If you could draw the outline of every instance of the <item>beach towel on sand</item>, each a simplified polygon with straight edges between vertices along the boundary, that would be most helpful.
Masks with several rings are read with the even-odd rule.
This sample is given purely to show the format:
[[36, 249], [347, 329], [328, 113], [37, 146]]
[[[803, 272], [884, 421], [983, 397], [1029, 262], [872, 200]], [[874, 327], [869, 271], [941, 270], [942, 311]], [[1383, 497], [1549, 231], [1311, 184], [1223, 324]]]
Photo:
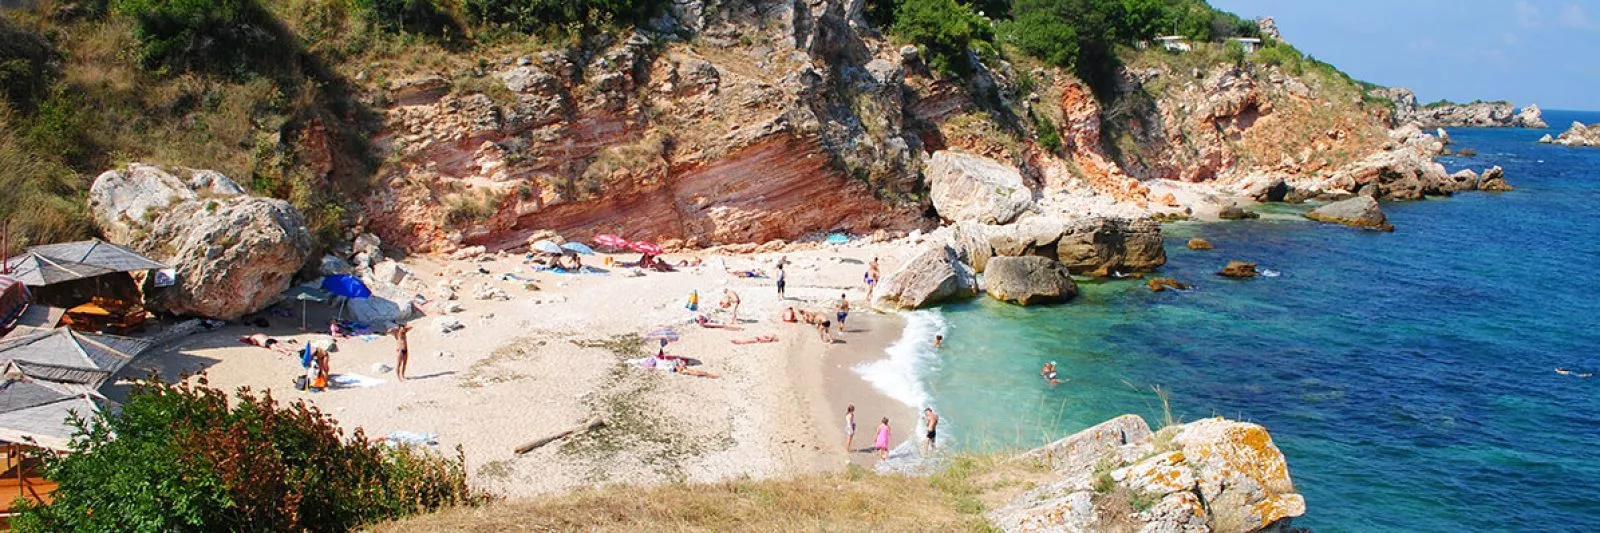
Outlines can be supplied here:
[[438, 434], [429, 433], [422, 433], [397, 430], [389, 433], [383, 440], [386, 444], [401, 445], [432, 446], [437, 445]]
[[387, 382], [386, 380], [352, 373], [331, 375], [329, 378], [332, 383], [341, 387], [353, 387], [366, 388], [376, 386]]

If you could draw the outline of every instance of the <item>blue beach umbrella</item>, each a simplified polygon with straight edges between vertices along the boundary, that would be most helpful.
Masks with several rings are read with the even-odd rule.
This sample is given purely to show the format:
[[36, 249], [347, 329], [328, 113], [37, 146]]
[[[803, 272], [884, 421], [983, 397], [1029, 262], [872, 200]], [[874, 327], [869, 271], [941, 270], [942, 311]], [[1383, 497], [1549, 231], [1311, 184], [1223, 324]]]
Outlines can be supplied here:
[[596, 251], [588, 246], [578, 242], [568, 242], [561, 245], [561, 248], [570, 251], [585, 255], [594, 255]]
[[322, 288], [332, 294], [348, 298], [362, 299], [370, 297], [372, 294], [369, 288], [357, 277], [347, 274], [340, 274], [325, 277], [322, 282]]
[[553, 255], [562, 255], [563, 251], [562, 247], [551, 241], [547, 240], [541, 240], [530, 245], [530, 250], [533, 251]]
[[334, 295], [343, 297], [347, 300], [341, 302], [338, 315], [342, 320], [344, 311], [348, 304], [348, 299], [362, 299], [369, 298], [372, 294], [369, 288], [356, 276], [346, 274], [323, 277], [322, 289]]

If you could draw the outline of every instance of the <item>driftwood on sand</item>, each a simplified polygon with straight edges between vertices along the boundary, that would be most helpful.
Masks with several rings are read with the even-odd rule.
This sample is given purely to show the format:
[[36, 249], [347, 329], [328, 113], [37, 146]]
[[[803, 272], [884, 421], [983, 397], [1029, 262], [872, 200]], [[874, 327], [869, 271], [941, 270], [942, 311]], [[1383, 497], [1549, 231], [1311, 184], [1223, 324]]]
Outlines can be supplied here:
[[604, 426], [606, 423], [604, 419], [599, 417], [594, 417], [579, 425], [571, 427], [557, 433], [519, 445], [514, 450], [516, 454], [523, 454], [546, 445], [554, 441], [579, 433], [590, 431]]

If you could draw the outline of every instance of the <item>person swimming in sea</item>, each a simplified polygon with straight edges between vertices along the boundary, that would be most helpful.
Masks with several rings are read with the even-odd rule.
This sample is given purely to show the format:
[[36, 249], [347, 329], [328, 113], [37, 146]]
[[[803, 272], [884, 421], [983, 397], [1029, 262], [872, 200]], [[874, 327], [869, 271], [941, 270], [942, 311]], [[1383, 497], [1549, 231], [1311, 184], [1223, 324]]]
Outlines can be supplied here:
[[1040, 375], [1049, 381], [1052, 385], [1060, 383], [1059, 382], [1056, 362], [1050, 361], [1044, 365], [1040, 372]]

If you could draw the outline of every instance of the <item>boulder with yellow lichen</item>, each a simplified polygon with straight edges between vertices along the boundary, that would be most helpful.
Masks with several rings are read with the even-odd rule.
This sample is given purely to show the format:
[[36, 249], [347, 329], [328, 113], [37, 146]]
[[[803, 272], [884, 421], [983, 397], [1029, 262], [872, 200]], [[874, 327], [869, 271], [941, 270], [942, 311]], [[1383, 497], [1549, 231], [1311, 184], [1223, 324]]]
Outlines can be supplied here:
[[1099, 531], [1112, 530], [1170, 532], [1215, 531], [1219, 532], [1294, 531], [1291, 520], [1306, 513], [1304, 498], [1295, 491], [1284, 457], [1262, 426], [1217, 418], [1170, 426], [1154, 433], [1138, 415], [1124, 415], [1020, 456], [1019, 460], [1038, 461], [1051, 472], [1050, 479], [987, 514], [992, 524], [1006, 531]]

